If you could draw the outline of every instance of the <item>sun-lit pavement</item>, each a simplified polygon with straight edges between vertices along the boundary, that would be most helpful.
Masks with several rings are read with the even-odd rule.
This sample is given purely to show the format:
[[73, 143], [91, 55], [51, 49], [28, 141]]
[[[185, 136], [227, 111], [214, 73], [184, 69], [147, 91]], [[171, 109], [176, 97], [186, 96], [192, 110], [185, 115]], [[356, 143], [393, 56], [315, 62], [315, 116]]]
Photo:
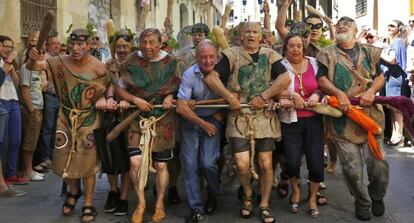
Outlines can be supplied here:
[[[0, 223], [19, 222], [38, 223], [61, 222], [79, 222], [83, 198], [79, 201], [72, 216], [68, 217], [63, 217], [60, 212], [63, 198], [59, 196], [61, 189], [61, 179], [49, 172], [45, 181], [17, 187], [28, 192], [28, 196], [17, 198], [0, 198]], [[414, 149], [406, 147], [398, 150], [386, 148], [386, 157], [390, 166], [390, 183], [387, 195], [385, 199], [386, 209], [385, 215], [381, 218], [373, 217], [370, 222], [414, 222], [414, 176], [413, 172], [414, 162]], [[326, 176], [326, 183], [328, 188], [322, 192], [328, 199], [328, 205], [319, 208], [322, 216], [314, 220], [308, 216], [306, 203], [307, 187], [305, 182], [302, 186], [303, 195], [300, 212], [296, 214], [289, 213], [288, 199], [279, 199], [274, 190], [272, 194], [271, 207], [276, 217], [278, 222], [316, 222], [320, 223], [329, 222], [358, 222], [354, 215], [353, 200], [342, 179], [338, 166], [335, 174]], [[260, 222], [257, 207], [254, 216], [247, 220], [239, 218], [239, 205], [236, 195], [238, 184], [235, 180], [224, 179], [224, 194], [219, 197], [219, 206], [217, 212], [213, 215], [208, 217], [205, 222], [215, 223], [228, 222]], [[136, 200], [132, 190], [129, 197], [130, 204], [128, 217], [117, 217], [102, 212], [108, 188], [105, 174], [101, 179], [98, 179], [95, 194], [95, 205], [99, 213], [95, 222], [110, 222], [119, 223], [128, 222], [133, 211]], [[184, 218], [190, 213], [186, 202], [173, 206], [167, 205], [167, 219], [163, 222], [184, 222]], [[150, 189], [146, 193], [149, 198], [147, 206], [146, 221], [149, 222], [153, 209], [154, 200]], [[181, 182], [178, 188], [181, 195], [185, 200], [185, 192]], [[149, 184], [151, 189], [153, 181], [150, 180]]]

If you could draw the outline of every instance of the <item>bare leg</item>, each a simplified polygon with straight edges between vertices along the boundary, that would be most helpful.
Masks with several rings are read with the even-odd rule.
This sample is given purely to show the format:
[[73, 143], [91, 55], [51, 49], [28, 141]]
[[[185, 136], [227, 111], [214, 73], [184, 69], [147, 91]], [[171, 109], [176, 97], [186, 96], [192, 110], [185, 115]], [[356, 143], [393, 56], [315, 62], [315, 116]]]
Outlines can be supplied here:
[[168, 168], [167, 167], [167, 163], [161, 162], [154, 162], [154, 166], [156, 170], [156, 182], [157, 196], [156, 207], [159, 208], [164, 208], [164, 198], [166, 190], [168, 186], [169, 176]]
[[122, 173], [121, 176], [121, 183], [120, 200], [127, 200], [129, 186], [131, 181], [130, 178], [129, 172], [125, 173]]
[[319, 188], [319, 183], [311, 181], [310, 184], [310, 190], [309, 201], [308, 206], [309, 204], [309, 209], [317, 209], [317, 195]]
[[269, 207], [269, 203], [270, 195], [274, 177], [272, 163], [272, 152], [259, 152], [258, 155], [258, 161], [260, 169], [259, 176], [260, 174], [260, 188], [262, 197], [261, 198], [260, 207]]
[[[67, 179], [67, 178], [63, 180], [67, 185], [69, 188], [70, 193], [73, 195], [77, 195], [81, 192], [80, 191], [78, 184], [78, 179]], [[72, 205], [74, 205], [76, 202], [75, 198], [68, 198], [67, 202]], [[69, 208], [63, 207], [63, 214], [67, 214], [71, 212], [71, 210]]]
[[299, 203], [300, 201], [300, 191], [299, 182], [298, 178], [294, 177], [293, 176], [290, 180], [292, 190], [291, 199], [290, 197], [291, 201], [290, 199], [291, 202]]
[[399, 142], [402, 139], [403, 135], [403, 118], [401, 113], [397, 111], [392, 111], [393, 113], [392, 118], [393, 116], [393, 129], [392, 136], [390, 140], [391, 143], [395, 144]]
[[[244, 151], [246, 152], [242, 152], [236, 153], [234, 154], [234, 158], [236, 163], [239, 180], [243, 188], [245, 196], [250, 197], [252, 194], [252, 190], [250, 180], [251, 180], [250, 163], [250, 158], [249, 151]], [[248, 212], [243, 210], [243, 215], [246, 215], [250, 214]]]
[[3, 171], [2, 165], [1, 162], [1, 158], [0, 161], [0, 192], [6, 191], [8, 188], [8, 187], [5, 182], [4, 180]]
[[107, 174], [108, 180], [110, 187], [110, 191], [118, 192], [117, 191], [117, 175], [113, 175]]
[[[84, 201], [84, 206], [93, 206], [93, 199], [95, 184], [96, 179], [95, 178], [95, 174], [84, 178], [83, 179], [83, 183], [85, 196]], [[96, 217], [94, 216], [83, 216], [82, 219], [83, 221], [88, 222], [94, 219]]]
[[139, 190], [138, 185], [137, 172], [138, 174], [139, 167], [142, 157], [141, 155], [137, 156], [134, 156], [130, 158], [130, 178], [138, 198], [138, 206], [146, 206], [144, 190]]
[[23, 151], [23, 155], [24, 171], [25, 176], [31, 176], [33, 172], [33, 169], [32, 164], [34, 152], [27, 151], [25, 150], [21, 150]]

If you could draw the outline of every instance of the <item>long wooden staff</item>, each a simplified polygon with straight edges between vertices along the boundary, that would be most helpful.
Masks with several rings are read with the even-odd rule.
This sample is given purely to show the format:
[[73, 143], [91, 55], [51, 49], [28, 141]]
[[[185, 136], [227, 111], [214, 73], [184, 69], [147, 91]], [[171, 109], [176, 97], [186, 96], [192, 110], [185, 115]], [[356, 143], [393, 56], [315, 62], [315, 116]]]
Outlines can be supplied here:
[[[52, 28], [55, 16], [55, 14], [52, 10], [48, 10], [47, 14], [46, 14], [42, 23], [36, 48], [38, 51], [39, 52], [41, 51], [46, 40]], [[30, 70], [34, 69], [33, 68], [34, 63], [28, 63], [29, 66], [26, 67]]]
[[[109, 41], [111, 37], [115, 34], [115, 27], [114, 23], [112, 19], [108, 19], [106, 23], [107, 38], [108, 40]], [[115, 42], [111, 42], [113, 43], [110, 43], [110, 52], [113, 59], [115, 59]]]
[[227, 2], [225, 9], [220, 25], [221, 28], [224, 29], [226, 25], [230, 14], [232, 9], [232, 4], [230, 1], [228, 4]]
[[327, 22], [332, 22], [332, 19], [325, 15], [320, 12], [310, 5], [306, 5], [305, 7], [309, 14], [313, 14], [318, 16], [322, 18]]

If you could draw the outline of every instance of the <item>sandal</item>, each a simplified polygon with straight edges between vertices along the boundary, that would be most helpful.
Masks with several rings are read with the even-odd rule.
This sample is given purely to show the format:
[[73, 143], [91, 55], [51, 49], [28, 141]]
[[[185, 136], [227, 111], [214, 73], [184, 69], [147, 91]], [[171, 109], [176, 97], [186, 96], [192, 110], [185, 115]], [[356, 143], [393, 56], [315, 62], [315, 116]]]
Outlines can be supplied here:
[[[250, 218], [252, 216], [253, 210], [253, 194], [249, 196], [243, 195], [243, 197], [241, 203], [241, 208], [240, 213], [241, 217], [246, 218]], [[248, 214], [244, 214], [244, 212], [248, 212]], [[246, 204], [247, 203], [249, 204]]]
[[[95, 218], [97, 215], [98, 214], [95, 208], [96, 207], [90, 206], [84, 206], [82, 209], [82, 217], [81, 215], [82, 219], [81, 222], [83, 223], [87, 223], [92, 222], [96, 219]], [[84, 220], [84, 217], [93, 217], [89, 220]]]
[[[260, 216], [262, 220], [263, 223], [274, 223], [276, 221], [274, 216], [272, 214], [269, 207], [261, 207], [259, 208], [260, 212]], [[272, 221], [265, 221], [269, 219], [272, 219]]]
[[151, 219], [152, 222], [157, 223], [162, 221], [166, 216], [164, 208], [160, 208], [156, 207], [155, 210], [155, 212]]
[[317, 200], [317, 205], [323, 206], [328, 204], [327, 199], [326, 197], [319, 192], [317, 193], [316, 202]]
[[286, 198], [289, 193], [289, 187], [288, 183], [285, 183], [283, 184], [279, 182], [279, 184], [277, 186], [277, 193], [279, 197], [279, 198], [283, 199]]
[[[66, 200], [62, 206], [62, 213], [64, 216], [68, 216], [72, 213], [79, 198], [80, 198], [82, 194], [79, 190], [78, 194], [74, 195], [69, 192], [66, 193]], [[69, 199], [73, 199], [75, 200], [73, 204], [69, 203]], [[65, 207], [67, 209], [69, 209], [69, 211], [67, 212], [64, 211]]]
[[298, 202], [294, 202], [290, 200], [289, 203], [291, 212], [294, 213], [298, 213], [299, 211], [299, 207], [300, 207]]
[[134, 212], [132, 216], [131, 222], [134, 223], [142, 223], [143, 221], [144, 214], [145, 210], [145, 206], [138, 206]]
[[316, 218], [320, 215], [320, 213], [318, 209], [309, 209], [308, 213], [311, 217]]

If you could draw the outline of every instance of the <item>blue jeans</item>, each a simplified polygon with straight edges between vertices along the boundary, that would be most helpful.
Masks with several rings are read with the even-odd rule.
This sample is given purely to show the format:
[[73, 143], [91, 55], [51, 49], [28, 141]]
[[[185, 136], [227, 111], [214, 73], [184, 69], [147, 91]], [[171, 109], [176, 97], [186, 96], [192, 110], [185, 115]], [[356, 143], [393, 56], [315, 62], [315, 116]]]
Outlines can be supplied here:
[[[8, 114], [4, 109], [2, 103], [1, 105], [1, 100], [0, 102], [0, 143], [3, 143], [5, 131], [6, 125]], [[1, 157], [1, 153], [0, 155]]]
[[199, 182], [201, 182], [199, 178], [200, 174], [206, 177], [208, 184], [208, 194], [215, 196], [219, 193], [221, 193], [221, 189], [219, 183], [219, 178], [216, 163], [219, 157], [220, 151], [220, 136], [222, 124], [212, 117], [204, 119], [214, 125], [217, 129], [217, 135], [210, 137], [198, 126], [181, 118], [181, 148], [180, 155], [188, 198], [190, 208], [200, 213], [204, 213], [201, 197]]
[[39, 146], [36, 152], [35, 158], [37, 162], [35, 162], [36, 164], [44, 161], [48, 159], [51, 159], [53, 150], [55, 145], [55, 136], [57, 120], [57, 117], [59, 109], [59, 101], [57, 97], [49, 94], [44, 93], [43, 96], [44, 100], [43, 117], [43, 121], [42, 126], [39, 143]]
[[19, 102], [14, 100], [1, 100], [4, 110], [7, 112], [8, 116], [6, 123], [6, 130], [4, 136], [3, 134], [4, 139], [2, 143], [0, 143], [0, 155], [3, 151], [3, 147], [4, 143], [7, 139], [9, 147], [7, 152], [8, 156], [6, 160], [6, 165], [5, 170], [4, 177], [11, 177], [16, 175], [16, 171], [18, 156], [20, 148], [22, 135], [21, 134], [22, 130], [21, 125], [21, 114], [20, 109]]

